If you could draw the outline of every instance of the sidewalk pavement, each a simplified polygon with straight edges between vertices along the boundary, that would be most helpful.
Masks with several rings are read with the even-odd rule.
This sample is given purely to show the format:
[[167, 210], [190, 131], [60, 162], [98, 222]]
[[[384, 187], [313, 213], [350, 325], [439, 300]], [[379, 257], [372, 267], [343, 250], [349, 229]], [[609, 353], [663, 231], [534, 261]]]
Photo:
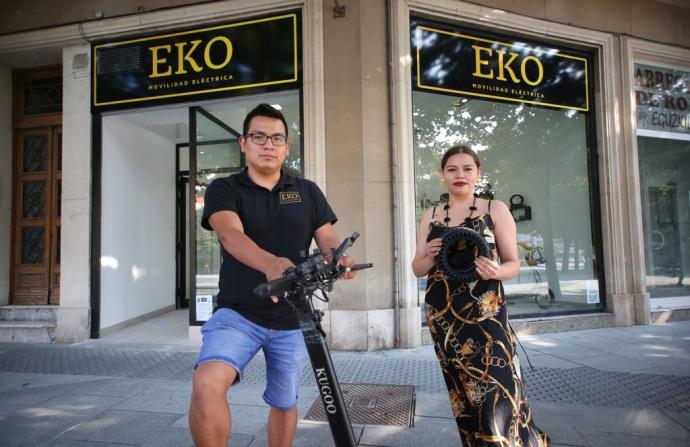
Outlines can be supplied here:
[[[193, 344], [162, 345], [123, 343], [95, 340], [74, 344], [0, 344], [0, 446], [106, 447], [111, 446], [193, 446], [187, 421], [192, 369], [199, 348]], [[536, 424], [549, 434], [554, 446], [636, 446], [671, 447], [690, 446], [690, 322], [676, 322], [660, 325], [602, 329], [520, 337], [535, 369], [531, 369], [521, 351], [525, 381]], [[371, 352], [332, 352], [332, 357], [340, 383], [408, 384], [416, 387], [416, 408], [413, 427], [365, 425], [353, 427], [360, 446], [459, 446], [460, 442], [433, 349], [429, 347]], [[233, 429], [229, 446], [267, 446], [265, 428], [268, 408], [261, 399], [264, 383], [264, 360], [260, 355], [250, 364], [245, 383], [235, 386], [228, 396], [233, 414]], [[334, 445], [327, 424], [303, 419], [318, 395], [310, 371], [305, 367], [299, 407], [300, 418], [295, 447]]]

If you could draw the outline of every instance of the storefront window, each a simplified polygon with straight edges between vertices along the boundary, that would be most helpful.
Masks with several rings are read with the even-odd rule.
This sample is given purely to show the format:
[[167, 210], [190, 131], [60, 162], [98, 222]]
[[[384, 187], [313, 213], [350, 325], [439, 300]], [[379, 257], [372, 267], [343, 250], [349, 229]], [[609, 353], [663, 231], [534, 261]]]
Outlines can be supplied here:
[[[238, 144], [245, 115], [259, 103], [265, 102], [281, 109], [288, 123], [291, 149], [287, 167], [293, 174], [302, 175], [300, 99], [298, 91], [288, 91], [190, 106], [182, 105], [174, 107], [112, 113], [102, 117], [102, 146], [101, 293], [102, 327], [107, 327], [175, 303], [180, 307], [187, 307], [199, 296], [210, 298], [217, 293], [221, 258], [217, 236], [199, 226], [206, 187], [216, 178], [236, 173], [245, 166]], [[189, 182], [194, 169], [196, 174], [194, 200], [189, 199]], [[191, 132], [195, 132], [195, 164], [190, 164]], [[190, 206], [194, 206], [196, 222], [190, 220]], [[190, 108], [195, 120], [195, 128], [190, 127]], [[194, 264], [190, 234], [196, 247]]]
[[[601, 308], [591, 209], [592, 184], [587, 144], [589, 114], [572, 107], [544, 107], [517, 99], [492, 98], [503, 93], [499, 88], [481, 86], [489, 95], [451, 94], [460, 87], [436, 88], [441, 94], [418, 87], [413, 93], [413, 114], [416, 206], [418, 222], [424, 209], [447, 200], [441, 195], [446, 192], [437, 174], [442, 154], [451, 146], [462, 144], [472, 147], [483, 161], [482, 177], [476, 193], [483, 197], [500, 200], [509, 205], [513, 203], [521, 270], [517, 278], [504, 283], [511, 315], [577, 312]], [[445, 42], [444, 52], [435, 53], [436, 61], [451, 61], [427, 64], [428, 69], [440, 74], [444, 69], [444, 64], [462, 66], [462, 62], [453, 62], [452, 56], [463, 57], [464, 34], [457, 34], [459, 43], [452, 46]], [[489, 76], [491, 65], [483, 64], [481, 74]], [[433, 45], [432, 36], [425, 34], [423, 45]], [[422, 279], [420, 286], [420, 302], [423, 302], [424, 284]], [[534, 81], [537, 77], [525, 71], [526, 77]], [[487, 57], [488, 49], [477, 57]], [[559, 82], [548, 78], [548, 83]]]
[[101, 226], [95, 242], [101, 253], [99, 321], [93, 323], [105, 328], [170, 307], [189, 308], [190, 325], [200, 325], [210, 317], [218, 288], [218, 279], [222, 258], [217, 235], [200, 227], [207, 186], [216, 179], [231, 175], [246, 167], [239, 143], [246, 114], [260, 103], [266, 103], [281, 111], [286, 119], [291, 147], [285, 170], [299, 177], [303, 172], [301, 137], [302, 11], [297, 9], [213, 25], [201, 24], [196, 28], [162, 32], [156, 35], [122, 37], [115, 41], [93, 42], [92, 103], [97, 123], [101, 123], [100, 189], [96, 204], [101, 213], [96, 220]]
[[682, 305], [690, 302], [690, 116], [688, 108], [690, 101], [690, 73], [658, 67], [636, 64], [635, 73], [638, 138], [638, 152], [645, 255], [646, 285], [651, 298], [657, 300], [651, 307]]

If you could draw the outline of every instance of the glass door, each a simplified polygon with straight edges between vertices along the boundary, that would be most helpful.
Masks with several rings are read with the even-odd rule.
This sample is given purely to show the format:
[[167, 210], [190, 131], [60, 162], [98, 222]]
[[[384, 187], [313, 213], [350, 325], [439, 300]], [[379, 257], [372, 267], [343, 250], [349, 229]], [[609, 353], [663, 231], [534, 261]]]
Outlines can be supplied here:
[[218, 278], [222, 258], [220, 245], [215, 234], [202, 228], [201, 221], [204, 205], [204, 195], [207, 187], [214, 179], [238, 172], [244, 167], [244, 159], [241, 153], [238, 139], [241, 134], [213, 114], [202, 107], [190, 107], [189, 112], [189, 151], [180, 151], [181, 155], [187, 153], [188, 173], [186, 201], [182, 202], [187, 204], [186, 219], [182, 224], [186, 227], [187, 241], [179, 246], [191, 255], [179, 257], [187, 260], [189, 264], [182, 267], [182, 271], [186, 273], [188, 284], [182, 286], [190, 306], [190, 325], [200, 325], [210, 318], [218, 291]]
[[687, 305], [690, 294], [690, 140], [670, 139], [638, 136], [638, 148], [640, 172], [641, 201], [644, 223], [643, 227], [645, 242], [646, 284], [653, 306], [670, 307], [678, 305]]

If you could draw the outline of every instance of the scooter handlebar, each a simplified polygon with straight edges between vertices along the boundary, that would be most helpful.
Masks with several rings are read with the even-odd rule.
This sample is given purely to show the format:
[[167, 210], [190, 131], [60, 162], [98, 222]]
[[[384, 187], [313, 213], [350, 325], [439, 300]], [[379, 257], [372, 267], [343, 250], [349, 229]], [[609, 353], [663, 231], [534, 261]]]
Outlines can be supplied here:
[[261, 284], [254, 289], [252, 292], [258, 296], [266, 298], [272, 296], [280, 296], [289, 291], [293, 288], [294, 274], [288, 273], [283, 277], [272, 280]]

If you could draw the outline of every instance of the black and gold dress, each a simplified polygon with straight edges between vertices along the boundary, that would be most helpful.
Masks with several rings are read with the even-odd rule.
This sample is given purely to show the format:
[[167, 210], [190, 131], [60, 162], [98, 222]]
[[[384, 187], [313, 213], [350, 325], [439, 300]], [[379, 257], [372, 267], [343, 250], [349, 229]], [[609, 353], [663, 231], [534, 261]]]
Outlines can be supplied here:
[[[464, 447], [545, 447], [549, 445], [549, 439], [534, 423], [524, 390], [516, 348], [516, 337], [509, 327], [503, 287], [500, 280], [479, 280], [472, 282], [461, 282], [450, 279], [436, 265], [428, 274], [426, 297], [426, 315], [434, 346], [448, 389], [452, 409]], [[460, 225], [474, 230], [481, 234], [492, 250], [495, 246], [492, 220], [489, 214], [483, 214], [474, 218], [470, 217]], [[434, 208], [428, 240], [442, 237], [447, 230], [448, 216], [445, 225], [436, 221]]]

